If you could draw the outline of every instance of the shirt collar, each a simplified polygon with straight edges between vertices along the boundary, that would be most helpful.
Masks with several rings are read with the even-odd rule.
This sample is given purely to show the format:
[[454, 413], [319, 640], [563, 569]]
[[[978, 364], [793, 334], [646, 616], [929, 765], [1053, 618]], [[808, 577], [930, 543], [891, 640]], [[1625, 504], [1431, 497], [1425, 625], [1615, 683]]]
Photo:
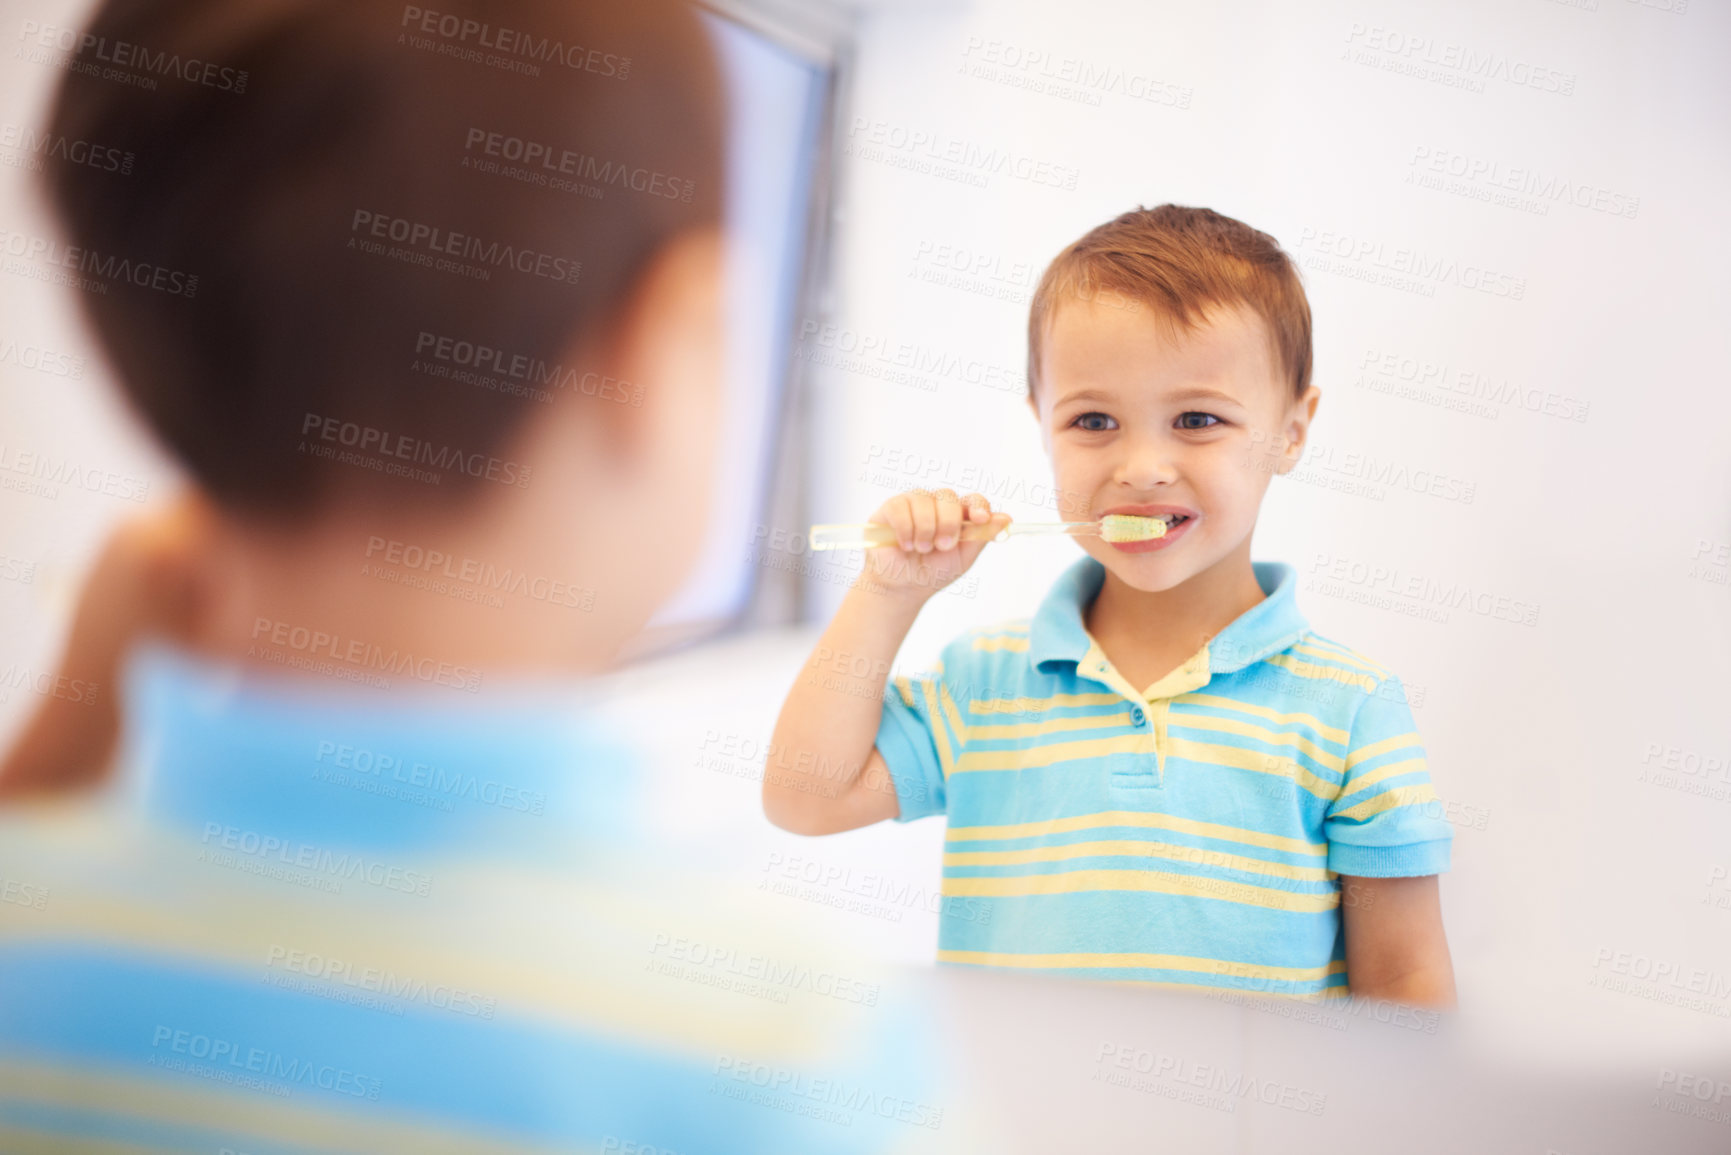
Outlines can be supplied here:
[[[1209, 644], [1209, 670], [1214, 674], [1231, 673], [1288, 648], [1308, 631], [1308, 623], [1296, 606], [1296, 573], [1292, 566], [1277, 562], [1252, 562], [1254, 574], [1266, 597], [1223, 629]], [[1084, 613], [1103, 585], [1106, 567], [1092, 556], [1082, 557], [1061, 575], [1040, 605], [1030, 629], [1029, 656], [1035, 668], [1044, 671], [1050, 663], [1077, 664], [1086, 656], [1093, 642], [1084, 625]]]
[[353, 847], [419, 853], [459, 853], [482, 858], [552, 857], [576, 838], [609, 840], [609, 831], [627, 829], [635, 762], [623, 733], [601, 721], [599, 698], [587, 685], [555, 679], [524, 679], [474, 698], [447, 687], [425, 687], [421, 693], [374, 697], [327, 679], [273, 676], [198, 657], [158, 643], [147, 643], [131, 654], [125, 673], [128, 722], [127, 781], [146, 821], [221, 846], [223, 841], [325, 850]]

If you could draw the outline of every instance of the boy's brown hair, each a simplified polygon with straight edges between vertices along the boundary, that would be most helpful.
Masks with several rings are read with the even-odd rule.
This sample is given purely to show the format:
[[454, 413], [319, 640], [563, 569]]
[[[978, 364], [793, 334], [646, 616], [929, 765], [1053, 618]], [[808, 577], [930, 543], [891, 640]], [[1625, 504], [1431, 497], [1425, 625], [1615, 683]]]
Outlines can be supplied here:
[[1195, 327], [1209, 305], [1246, 307], [1263, 319], [1277, 371], [1299, 398], [1309, 386], [1312, 368], [1312, 337], [1309, 305], [1295, 265], [1272, 236], [1209, 209], [1167, 204], [1128, 212], [1092, 230], [1063, 250], [1047, 267], [1032, 298], [1029, 317], [1028, 376], [1030, 400], [1036, 393], [1044, 340], [1058, 304], [1065, 298], [1090, 300], [1113, 295], [1145, 305], [1173, 331]]
[[[441, 0], [434, 11], [392, 0], [102, 0], [55, 95], [47, 126], [52, 137], [103, 142], [136, 158], [127, 175], [68, 165], [46, 170], [46, 188], [74, 260], [157, 270], [79, 296], [131, 402], [206, 493], [225, 509], [290, 520], [369, 494], [437, 501], [476, 492], [528, 423], [587, 367], [562, 364], [575, 344], [604, 333], [650, 259], [679, 233], [720, 223], [725, 124], [720, 63], [695, 7], [684, 0]], [[359, 431], [433, 466], [434, 486], [325, 460], [307, 423]], [[97, 59], [111, 45], [140, 47], [139, 59], [201, 62], [125, 84]]]

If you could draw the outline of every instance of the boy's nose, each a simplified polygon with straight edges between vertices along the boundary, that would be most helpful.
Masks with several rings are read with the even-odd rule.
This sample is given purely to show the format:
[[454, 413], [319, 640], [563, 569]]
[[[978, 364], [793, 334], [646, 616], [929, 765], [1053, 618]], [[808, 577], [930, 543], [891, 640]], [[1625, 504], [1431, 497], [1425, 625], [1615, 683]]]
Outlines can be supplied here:
[[1114, 472], [1114, 481], [1130, 488], [1143, 489], [1171, 483], [1177, 478], [1176, 456], [1171, 445], [1161, 438], [1143, 438], [1132, 441], [1128, 439], [1124, 442], [1124, 455]]

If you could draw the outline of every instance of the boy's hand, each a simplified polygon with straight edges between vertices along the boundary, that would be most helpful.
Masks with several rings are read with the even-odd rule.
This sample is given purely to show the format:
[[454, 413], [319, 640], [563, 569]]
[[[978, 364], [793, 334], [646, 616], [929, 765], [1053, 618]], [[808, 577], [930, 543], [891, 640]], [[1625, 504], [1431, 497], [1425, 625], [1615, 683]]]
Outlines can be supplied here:
[[896, 531], [898, 546], [882, 546], [867, 550], [866, 577], [877, 591], [911, 595], [923, 601], [960, 576], [972, 565], [990, 538], [963, 542], [958, 537], [964, 525], [989, 525], [993, 537], [1011, 523], [1010, 515], [992, 512], [988, 498], [973, 492], [964, 498], [947, 488], [934, 491], [915, 489], [888, 499], [868, 520], [872, 523], [886, 525]]

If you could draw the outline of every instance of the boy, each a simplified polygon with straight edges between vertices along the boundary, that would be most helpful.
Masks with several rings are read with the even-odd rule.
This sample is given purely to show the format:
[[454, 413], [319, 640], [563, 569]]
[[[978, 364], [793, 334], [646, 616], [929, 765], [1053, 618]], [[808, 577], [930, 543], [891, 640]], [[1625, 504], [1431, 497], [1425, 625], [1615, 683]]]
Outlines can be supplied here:
[[[120, 709], [124, 813], [11, 805], [0, 824], [0, 1150], [491, 1152], [880, 1150], [943, 1122], [932, 1091], [906, 1056], [850, 1046], [857, 1034], [896, 1029], [897, 997], [844, 962], [852, 1002], [804, 990], [743, 997], [717, 960], [758, 959], [834, 975], [795, 934], [779, 932], [751, 903], [632, 846], [620, 810], [633, 770], [581, 676], [610, 666], [689, 573], [702, 534], [657, 529], [672, 508], [687, 532], [704, 523], [723, 388], [723, 78], [703, 16], [681, 0], [448, 0], [431, 9], [384, 0], [106, 0], [83, 32], [41, 31], [72, 46], [48, 122], [51, 139], [97, 141], [137, 156], [130, 174], [49, 167], [49, 194], [64, 236], [53, 259], [101, 277], [119, 261], [200, 276], [195, 296], [124, 276], [81, 298], [128, 402], [185, 471], [192, 495], [163, 520], [117, 542], [96, 580], [74, 662], [113, 667], [135, 633], [157, 640], [126, 655]], [[493, 133], [692, 182], [688, 201], [609, 187], [604, 198], [576, 197], [483, 161]], [[641, 406], [550, 383], [540, 400], [484, 388], [485, 376], [433, 373], [447, 341], [497, 353], [496, 365], [558, 366], [641, 385]], [[759, 1105], [757, 1088], [796, 1069], [807, 1088], [867, 1085], [908, 1110], [846, 1126]], [[24, 753], [26, 777], [46, 789], [105, 751], [107, 735], [68, 748], [64, 714]]]
[[[847, 656], [791, 690], [773, 740], [813, 756], [764, 780], [764, 810], [782, 828], [814, 835], [944, 812], [948, 823], [939, 960], [1116, 980], [1313, 997], [1354, 995], [1449, 1007], [1455, 995], [1435, 876], [1447, 868], [1451, 830], [1425, 808], [1435, 797], [1399, 679], [1373, 661], [1309, 630], [1295, 603], [1292, 567], [1249, 560], [1258, 507], [1270, 478], [1298, 462], [1315, 409], [1309, 308], [1293, 264], [1271, 237], [1209, 210], [1167, 205], [1127, 213], [1087, 234], [1051, 262], [1030, 305], [1028, 395], [1069, 521], [1118, 513], [1165, 518], [1165, 536], [1133, 545], [1076, 538], [1087, 555], [1062, 575], [1033, 618], [970, 631], [949, 644], [929, 676], [882, 681], [890, 663], [924, 601], [976, 561], [984, 541], [957, 542], [963, 523], [1008, 525], [981, 495], [915, 491], [890, 498], [871, 519], [895, 528], [899, 545], [867, 551], [866, 569], [819, 643], [818, 654]], [[853, 769], [827, 782], [810, 766]]]

